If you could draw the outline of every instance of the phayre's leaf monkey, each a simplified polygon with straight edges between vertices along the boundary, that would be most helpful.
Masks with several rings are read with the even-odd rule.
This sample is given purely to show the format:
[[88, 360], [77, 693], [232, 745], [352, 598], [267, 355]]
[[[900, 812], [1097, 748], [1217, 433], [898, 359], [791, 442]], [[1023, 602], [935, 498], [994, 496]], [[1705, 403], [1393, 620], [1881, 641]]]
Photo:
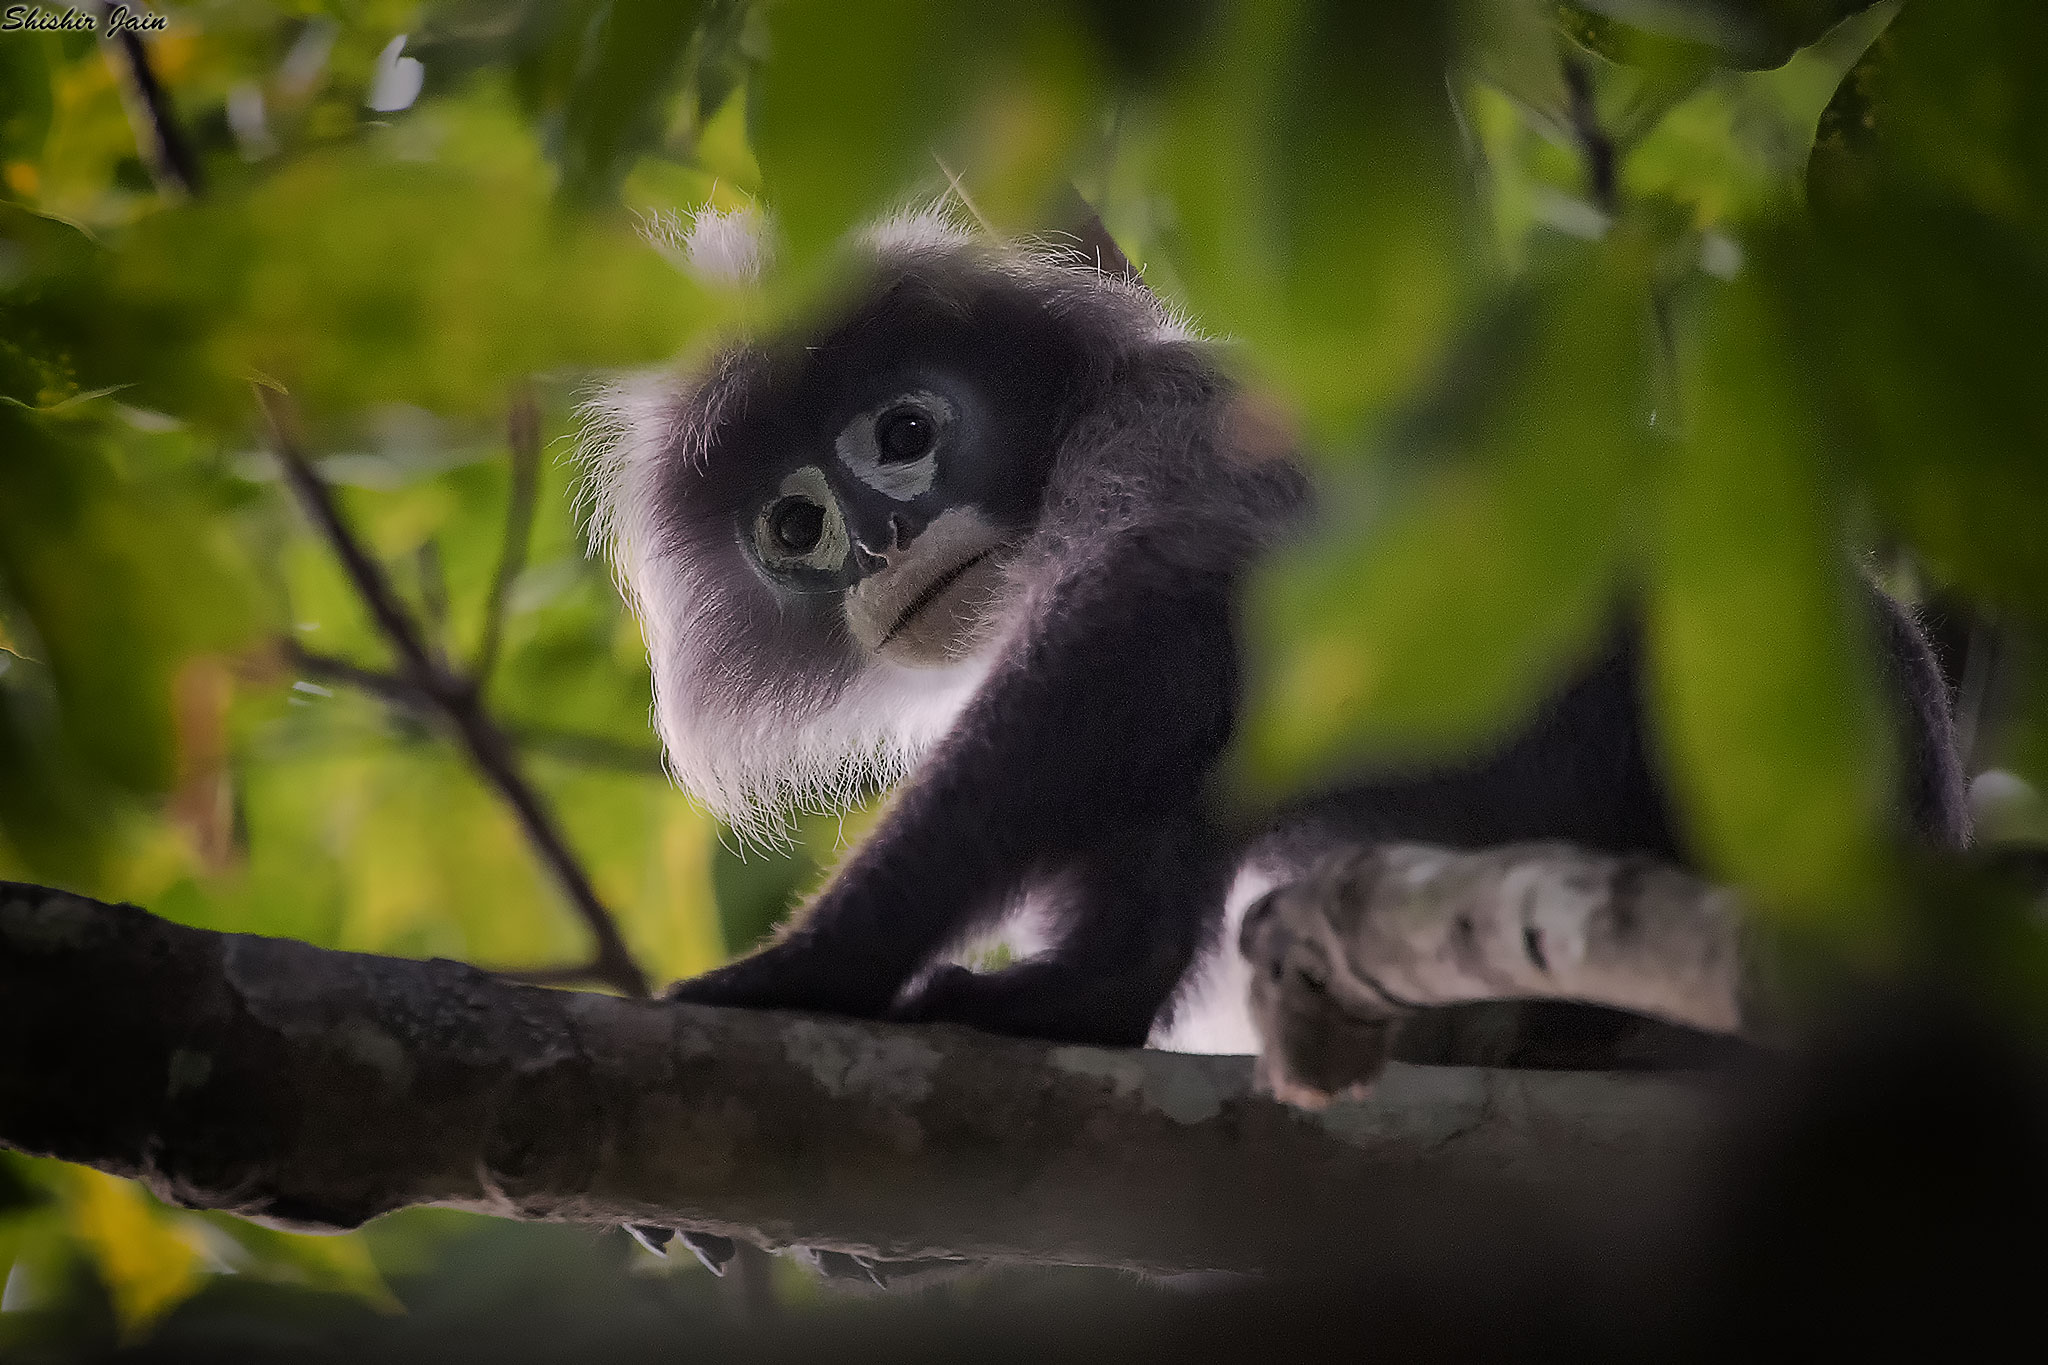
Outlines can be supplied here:
[[[871, 782], [902, 780], [878, 823], [779, 942], [674, 988], [691, 1001], [962, 1022], [997, 1032], [1093, 1043], [1253, 1051], [1231, 917], [1341, 844], [1397, 839], [1469, 848], [1548, 838], [1688, 862], [1688, 849], [1648, 744], [1638, 630], [1625, 620], [1597, 654], [1492, 751], [1426, 771], [1364, 779], [1295, 804], [1254, 836], [1229, 835], [1212, 812], [1211, 778], [1231, 739], [1240, 696], [1236, 600], [1247, 569], [1306, 513], [1310, 488], [1292, 460], [1244, 457], [1231, 438], [1235, 389], [1215, 353], [1142, 286], [1086, 251], [993, 247], [934, 217], [899, 217], [865, 235], [860, 288], [834, 316], [805, 334], [729, 344], [696, 374], [626, 381], [597, 402], [589, 441], [599, 534], [636, 602], [652, 655], [658, 718], [675, 776], [740, 832], [761, 832], [781, 809], [835, 801]], [[1924, 638], [1901, 607], [1873, 592], [1907, 773], [1901, 816], [1938, 843], [1966, 838], [1963, 786], [1942, 682]], [[1046, 930], [1044, 950], [994, 972], [947, 965], [947, 952], [1020, 910]], [[696, 256], [746, 257], [753, 248], [740, 221], [705, 215], [689, 234]]]

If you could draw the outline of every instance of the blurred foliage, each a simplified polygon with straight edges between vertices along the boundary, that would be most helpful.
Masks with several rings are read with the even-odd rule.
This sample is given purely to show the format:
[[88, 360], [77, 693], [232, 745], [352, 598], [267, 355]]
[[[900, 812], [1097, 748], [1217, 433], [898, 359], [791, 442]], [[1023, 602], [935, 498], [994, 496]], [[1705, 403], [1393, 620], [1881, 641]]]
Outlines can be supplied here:
[[[507, 966], [574, 962], [587, 947], [504, 809], [427, 719], [294, 666], [289, 648], [388, 670], [389, 653], [329, 551], [300, 521], [262, 448], [249, 381], [292, 391], [323, 471], [441, 650], [465, 660], [486, 634], [513, 481], [502, 426], [514, 392], [535, 385], [553, 452], [568, 451], [577, 397], [597, 369], [663, 363], [749, 305], [701, 291], [635, 231], [648, 216], [760, 204], [779, 234], [778, 306], [802, 306], [833, 243], [865, 215], [940, 198], [999, 234], [1058, 230], [1065, 187], [1078, 187], [1160, 293], [1231, 343], [1248, 377], [1307, 432], [1328, 491], [1325, 535], [1292, 551], [1258, 588], [1254, 696], [1238, 776], [1267, 795], [1372, 756], [1406, 759], [1468, 747], [1509, 724], [1610, 626], [1624, 593], [1646, 604], [1663, 751], [1704, 852], [1724, 874], [1842, 946], [1884, 941], [1901, 906], [1966, 882], [1900, 868], [1882, 833], [1890, 772], [1856, 560], [1940, 610], [1990, 835], [2048, 843], [2048, 534], [2048, 329], [2048, 8], [2022, 0], [1483, 0], [1379, 8], [1311, 0], [996, 5], [992, 0], [525, 0], [212, 1], [178, 6], [147, 48], [206, 173], [191, 201], [152, 185], [110, 60], [90, 35], [0, 34], [0, 871], [134, 900], [191, 923]], [[569, 461], [546, 460], [531, 553], [507, 596], [491, 702], [651, 974], [686, 975], [760, 941], [861, 825], [810, 819], [791, 849], [746, 857], [659, 778], [640, 635], [582, 544]], [[164, 1208], [118, 1180], [10, 1157], [0, 1163], [0, 1348], [97, 1340], [280, 1293], [346, 1295], [375, 1313], [471, 1226], [430, 1212], [319, 1240]], [[1984, 931], [2006, 957], [2040, 952], [2032, 935]]]

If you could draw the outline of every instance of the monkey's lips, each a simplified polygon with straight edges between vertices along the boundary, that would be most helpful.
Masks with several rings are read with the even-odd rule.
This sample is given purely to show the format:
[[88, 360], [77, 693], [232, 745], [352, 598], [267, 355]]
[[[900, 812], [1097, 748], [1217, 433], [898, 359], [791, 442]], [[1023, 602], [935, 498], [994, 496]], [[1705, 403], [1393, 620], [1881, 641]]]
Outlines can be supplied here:
[[915, 666], [940, 666], [968, 654], [979, 644], [985, 623], [992, 617], [1002, 585], [1001, 551], [1006, 537], [980, 518], [963, 516], [949, 524], [943, 517], [921, 535], [898, 561], [857, 585], [846, 597], [847, 621], [855, 637], [869, 650], [892, 661]]
[[994, 552], [992, 547], [973, 556], [940, 575], [919, 592], [880, 640], [877, 648], [885, 648], [902, 633], [907, 626], [931, 608], [971, 570], [989, 558]]

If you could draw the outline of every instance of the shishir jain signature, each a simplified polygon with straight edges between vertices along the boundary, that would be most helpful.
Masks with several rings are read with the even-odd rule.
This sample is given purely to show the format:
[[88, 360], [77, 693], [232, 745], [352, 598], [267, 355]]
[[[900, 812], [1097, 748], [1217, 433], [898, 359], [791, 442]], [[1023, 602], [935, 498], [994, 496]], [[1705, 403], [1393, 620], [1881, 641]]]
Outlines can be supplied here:
[[162, 32], [168, 22], [165, 15], [116, 4], [108, 7], [103, 13], [71, 7], [59, 11], [41, 6], [9, 5], [0, 16], [0, 32], [103, 32], [107, 37], [126, 32]]

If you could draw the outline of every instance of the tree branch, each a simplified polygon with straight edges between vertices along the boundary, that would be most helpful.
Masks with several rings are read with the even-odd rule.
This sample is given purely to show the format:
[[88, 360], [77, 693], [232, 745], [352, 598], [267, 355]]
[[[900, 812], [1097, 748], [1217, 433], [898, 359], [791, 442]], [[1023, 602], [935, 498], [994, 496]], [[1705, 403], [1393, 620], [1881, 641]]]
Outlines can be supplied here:
[[1708, 1032], [1735, 1034], [1765, 1032], [1770, 981], [1755, 968], [1736, 894], [1649, 859], [1602, 854], [1552, 842], [1468, 852], [1404, 844], [1364, 845], [1331, 857], [1314, 875], [1276, 891], [1249, 911], [1240, 937], [1252, 967], [1251, 1009], [1263, 1040], [1262, 1080], [1274, 1093], [1311, 1107], [1364, 1090], [1383, 1068], [1401, 1018], [1420, 1007], [1506, 999], [1564, 999], [1628, 1010]]
[[[199, 164], [162, 84], [156, 77], [138, 32], [126, 28], [106, 41], [103, 49], [116, 77], [142, 157], [160, 191], [173, 198], [195, 198], [203, 188]], [[103, 32], [116, 5], [105, 0], [98, 8]]]
[[[511, 718], [498, 717], [497, 724], [521, 751], [584, 766], [652, 776], [665, 774], [660, 752], [648, 745]], [[278, 642], [288, 664], [309, 679], [345, 686], [373, 696], [391, 708], [414, 714], [426, 721], [447, 724], [445, 713], [421, 690], [399, 676], [306, 648], [298, 640], [287, 637]]]
[[1252, 1270], [1469, 1227], [1480, 1236], [1566, 1187], [1597, 1180], [1604, 1200], [1652, 1189], [1718, 1130], [1705, 1089], [1667, 1078], [1394, 1067], [1370, 1099], [1308, 1116], [1253, 1093], [1248, 1059], [1052, 1046], [936, 1026], [896, 1026], [510, 986], [463, 964], [345, 954], [282, 940], [205, 932], [45, 888], [0, 882], [0, 1143], [141, 1179], [171, 1201], [304, 1225], [349, 1227], [399, 1206], [437, 1203], [516, 1218], [651, 1224], [864, 1255]]
[[1586, 165], [1591, 199], [1612, 222], [1619, 214], [1618, 155], [1614, 140], [1600, 120], [1590, 71], [1584, 59], [1568, 55], [1563, 61], [1563, 72], [1570, 100], [1569, 109], [1572, 131]]
[[276, 454], [304, 510], [338, 555], [349, 577], [400, 660], [404, 680], [443, 715], [482, 776], [495, 787], [517, 816], [528, 840], [593, 935], [596, 951], [586, 975], [632, 995], [646, 996], [649, 985], [544, 802], [522, 773], [512, 744], [481, 705], [475, 686], [453, 672], [431, 651], [381, 568], [349, 527], [331, 493], [302, 450], [288, 398], [281, 392], [258, 384], [256, 391], [270, 425]]

